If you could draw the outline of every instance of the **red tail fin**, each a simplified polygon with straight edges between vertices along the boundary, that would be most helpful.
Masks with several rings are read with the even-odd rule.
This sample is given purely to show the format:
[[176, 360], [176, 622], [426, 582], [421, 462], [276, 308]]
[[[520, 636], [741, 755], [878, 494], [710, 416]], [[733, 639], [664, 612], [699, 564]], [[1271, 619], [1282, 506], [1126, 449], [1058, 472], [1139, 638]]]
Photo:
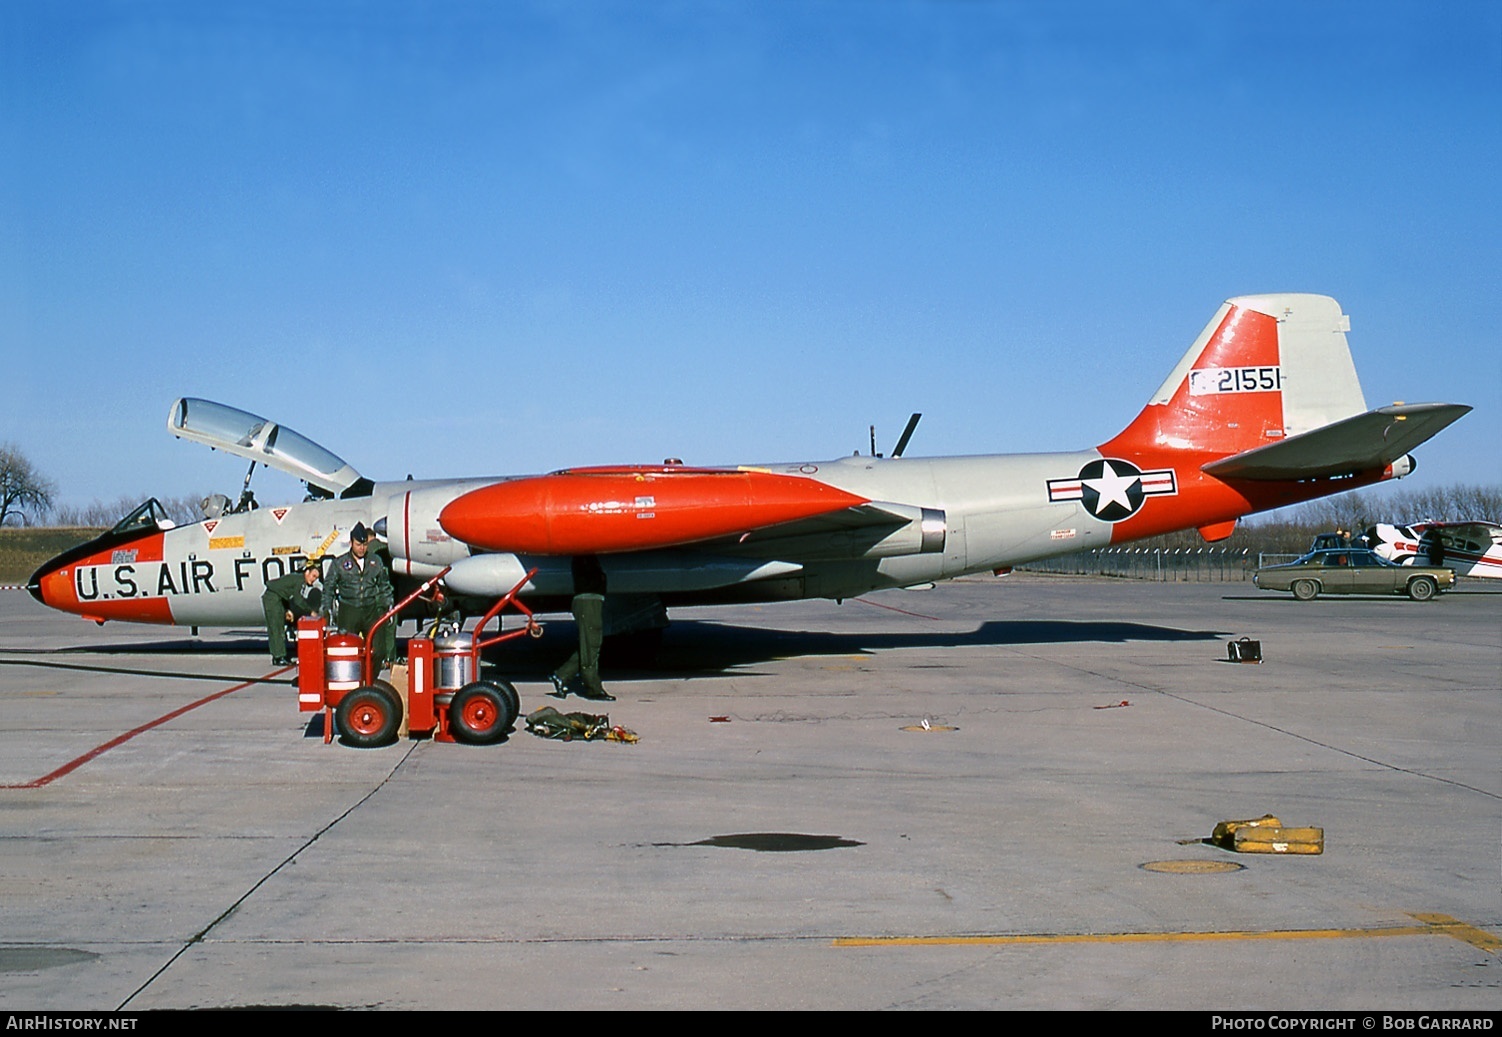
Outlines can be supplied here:
[[1129, 478], [1131, 466], [1139, 471], [1142, 497], [1154, 497], [1152, 504], [1114, 520], [1113, 543], [1185, 527], [1199, 527], [1208, 540], [1228, 536], [1239, 515], [1335, 491], [1296, 482], [1234, 487], [1202, 470], [1220, 459], [1266, 447], [1364, 412], [1365, 404], [1345, 340], [1347, 322], [1334, 299], [1318, 295], [1285, 294], [1241, 297], [1225, 302], [1138, 416], [1121, 433], [1098, 448], [1118, 482]]
[[1181, 363], [1151, 402], [1124, 431], [1099, 449], [1108, 456], [1149, 453], [1159, 450], [1190, 450], [1218, 455], [1236, 453], [1280, 438], [1284, 431], [1277, 321], [1269, 315], [1227, 303], [1185, 358], [1190, 364]]
[[1347, 321], [1334, 300], [1324, 296], [1288, 294], [1233, 298], [1223, 305], [1138, 417], [1123, 432], [1100, 448], [1107, 455], [1187, 451], [1213, 458], [1254, 449], [1365, 411], [1365, 404], [1345, 340]]

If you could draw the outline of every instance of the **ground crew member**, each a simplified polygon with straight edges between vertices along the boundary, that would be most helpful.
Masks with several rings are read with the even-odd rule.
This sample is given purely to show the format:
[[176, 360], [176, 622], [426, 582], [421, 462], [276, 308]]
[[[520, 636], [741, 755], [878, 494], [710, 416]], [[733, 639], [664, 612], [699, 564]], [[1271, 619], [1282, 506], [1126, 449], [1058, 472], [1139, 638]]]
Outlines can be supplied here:
[[[341, 631], [366, 636], [372, 627], [393, 605], [393, 590], [389, 573], [379, 557], [369, 553], [370, 531], [358, 521], [350, 532], [350, 550], [336, 559], [326, 576], [321, 609], [322, 614], [336, 624]], [[372, 646], [371, 673], [377, 675], [395, 652], [395, 624], [393, 619], [382, 626]]]
[[555, 689], [550, 695], [563, 699], [572, 692], [586, 699], [598, 701], [614, 701], [614, 697], [604, 690], [599, 675], [599, 658], [603, 633], [603, 608], [606, 585], [605, 574], [597, 558], [591, 555], [574, 557], [572, 562], [574, 590], [571, 606], [578, 634], [578, 648], [550, 677]]
[[319, 607], [319, 594], [313, 587], [321, 578], [320, 563], [315, 559], [307, 559], [302, 572], [289, 573], [267, 583], [262, 599], [270, 653], [275, 666], [290, 665], [287, 644], [288, 631], [294, 632], [297, 619], [313, 614]]

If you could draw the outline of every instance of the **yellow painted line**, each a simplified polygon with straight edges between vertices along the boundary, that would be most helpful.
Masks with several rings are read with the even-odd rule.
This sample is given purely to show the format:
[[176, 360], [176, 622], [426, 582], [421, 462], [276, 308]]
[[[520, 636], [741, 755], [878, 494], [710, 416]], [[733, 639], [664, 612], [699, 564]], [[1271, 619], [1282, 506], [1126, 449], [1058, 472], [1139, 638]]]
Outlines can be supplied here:
[[1349, 929], [1189, 932], [1155, 932], [1083, 934], [1032, 934], [918, 937], [844, 937], [831, 941], [834, 947], [1019, 945], [1056, 944], [1115, 944], [1173, 942], [1222, 942], [1256, 940], [1349, 939], [1401, 936], [1447, 935], [1494, 954], [1502, 947], [1502, 940], [1484, 931], [1445, 915], [1433, 914], [1411, 914], [1423, 925]]
[[1447, 915], [1428, 913], [1410, 913], [1412, 917], [1426, 923], [1434, 929], [1441, 930], [1457, 939], [1483, 950], [1494, 953], [1502, 950], [1502, 939], [1477, 927], [1459, 921]]

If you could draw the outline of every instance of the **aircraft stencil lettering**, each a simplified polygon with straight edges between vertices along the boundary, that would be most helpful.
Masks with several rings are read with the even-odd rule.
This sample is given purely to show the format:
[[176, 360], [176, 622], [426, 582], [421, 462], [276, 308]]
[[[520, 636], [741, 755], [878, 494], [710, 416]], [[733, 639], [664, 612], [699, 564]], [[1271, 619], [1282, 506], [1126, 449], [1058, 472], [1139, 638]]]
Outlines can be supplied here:
[[1213, 394], [1243, 392], [1264, 392], [1282, 389], [1282, 371], [1279, 366], [1198, 369], [1190, 371], [1190, 396], [1197, 396]]
[[[290, 557], [284, 565], [282, 557], [273, 556], [262, 559], [243, 557], [220, 565], [218, 571], [213, 560], [198, 559], [178, 561], [176, 565], [165, 561], [140, 569], [132, 563], [74, 566], [75, 588], [80, 600], [123, 599], [142, 597], [168, 597], [187, 594], [214, 593], [231, 585], [237, 592], [253, 585], [259, 593], [265, 583], [300, 569], [306, 556], [299, 554]], [[228, 577], [222, 575], [226, 568], [231, 572]]]
[[1121, 433], [1094, 449], [1057, 453], [926, 458], [857, 456], [825, 461], [696, 468], [679, 463], [574, 468], [525, 477], [376, 482], [287, 427], [211, 401], [186, 398], [174, 403], [167, 425], [173, 435], [291, 473], [308, 485], [308, 499], [299, 504], [257, 509], [246, 485], [239, 506], [216, 494], [199, 529], [175, 527], [151, 499], [105, 534], [46, 563], [30, 578], [31, 593], [46, 605], [92, 618], [202, 626], [260, 624], [264, 583], [297, 568], [304, 557], [334, 557], [347, 550], [349, 529], [361, 522], [381, 538], [399, 593], [443, 572], [446, 594], [475, 614], [526, 578], [521, 598], [541, 611], [568, 607], [574, 555], [596, 555], [608, 578], [607, 608], [628, 601], [635, 623], [658, 627], [678, 605], [852, 597], [883, 588], [910, 587], [1182, 529], [1197, 528], [1207, 540], [1223, 539], [1245, 515], [1405, 476], [1415, 465], [1409, 453], [1471, 409], [1454, 403], [1399, 404], [1368, 410], [1345, 339], [1349, 324], [1335, 300], [1314, 294], [1235, 297], [1223, 304], [1137, 416]]

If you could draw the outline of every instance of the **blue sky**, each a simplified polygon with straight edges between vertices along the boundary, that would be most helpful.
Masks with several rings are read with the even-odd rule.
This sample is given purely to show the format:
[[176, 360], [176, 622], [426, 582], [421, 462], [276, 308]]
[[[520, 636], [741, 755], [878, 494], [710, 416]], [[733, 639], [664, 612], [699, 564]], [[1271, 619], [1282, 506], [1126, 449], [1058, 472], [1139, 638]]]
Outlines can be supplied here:
[[[1502, 6], [1494, 3], [993, 3], [979, 2], [179, 3], [16, 0], [0, 6], [0, 347], [6, 360], [0, 438], [18, 444], [72, 501], [238, 490], [240, 463], [167, 436], [164, 418], [178, 395], [204, 396], [280, 419], [379, 479], [498, 474], [678, 456], [702, 464], [832, 457], [866, 447], [870, 423], [887, 450], [912, 410], [926, 413], [909, 455], [1076, 449], [1100, 443], [1126, 425], [1225, 297], [1263, 291], [1318, 291], [1342, 301], [1368, 402], [1446, 400], [1478, 409], [1422, 450], [1409, 485], [1502, 480], [1502, 369], [1496, 331], [1502, 114]], [[262, 499], [290, 499], [296, 484], [261, 473]]]

